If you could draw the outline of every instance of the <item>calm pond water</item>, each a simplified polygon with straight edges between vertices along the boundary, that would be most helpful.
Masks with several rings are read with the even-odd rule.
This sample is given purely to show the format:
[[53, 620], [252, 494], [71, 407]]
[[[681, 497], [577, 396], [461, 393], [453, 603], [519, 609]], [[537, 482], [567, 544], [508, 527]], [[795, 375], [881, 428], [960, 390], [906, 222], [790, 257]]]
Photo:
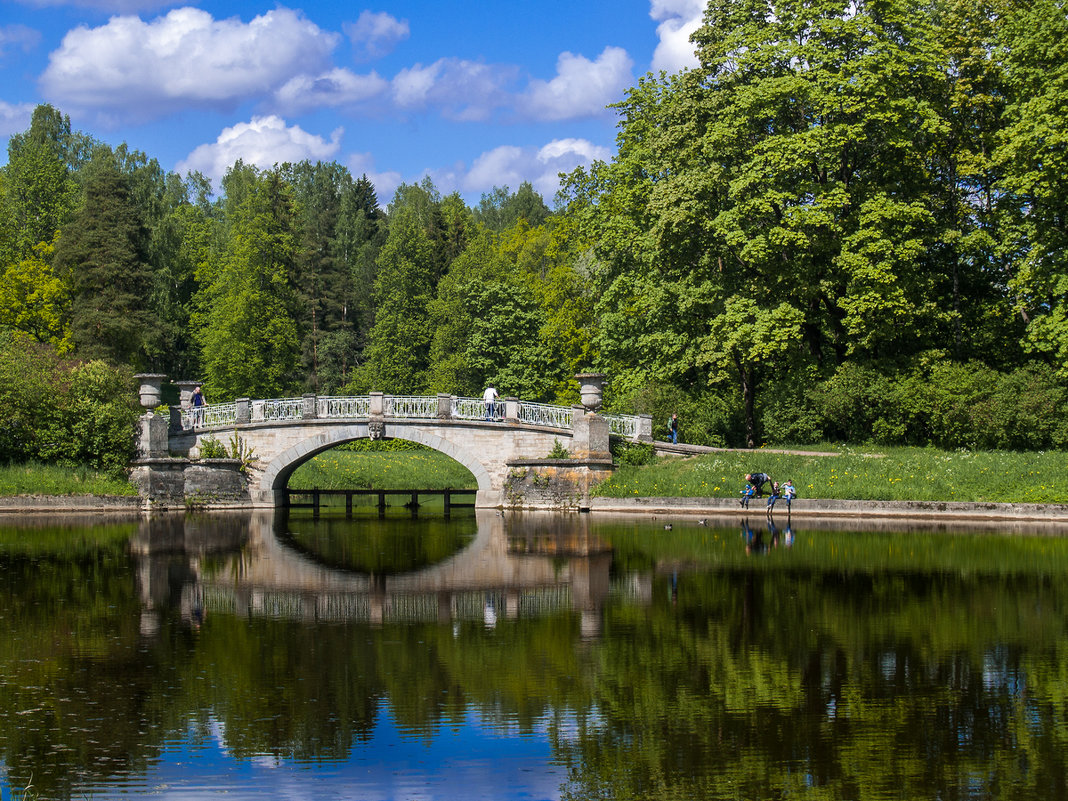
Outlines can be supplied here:
[[915, 528], [848, 530], [827, 522], [739, 520], [605, 518], [470, 513], [450, 519], [322, 519], [268, 514], [160, 517], [142, 520], [0, 520], [0, 794], [3, 798], [114, 799], [132, 796], [333, 799], [1040, 799], [1068, 798], [1068, 539], [1057, 529], [926, 530]]

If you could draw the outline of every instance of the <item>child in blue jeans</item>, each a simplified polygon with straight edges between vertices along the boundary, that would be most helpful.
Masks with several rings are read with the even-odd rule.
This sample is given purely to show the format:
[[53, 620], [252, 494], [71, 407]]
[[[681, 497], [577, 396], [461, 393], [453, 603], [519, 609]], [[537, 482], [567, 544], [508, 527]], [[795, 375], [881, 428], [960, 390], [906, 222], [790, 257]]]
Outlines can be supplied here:
[[745, 488], [741, 492], [742, 498], [740, 504], [742, 507], [748, 509], [750, 500], [754, 497], [755, 491], [755, 487], [751, 484], [747, 484]]
[[780, 486], [778, 482], [773, 482], [772, 489], [767, 502], [767, 512], [771, 513], [776, 502], [781, 496]]

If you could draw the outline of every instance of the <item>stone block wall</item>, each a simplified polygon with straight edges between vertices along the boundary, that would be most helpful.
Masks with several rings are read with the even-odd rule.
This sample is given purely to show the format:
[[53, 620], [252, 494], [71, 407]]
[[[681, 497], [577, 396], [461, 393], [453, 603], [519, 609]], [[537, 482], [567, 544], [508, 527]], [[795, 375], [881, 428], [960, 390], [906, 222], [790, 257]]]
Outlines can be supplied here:
[[508, 462], [509, 471], [505, 481], [503, 493], [505, 505], [513, 509], [537, 509], [563, 511], [580, 511], [589, 509], [589, 490], [612, 473], [611, 461], [572, 459], [549, 459], [529, 460], [521, 459]]
[[131, 480], [138, 489], [145, 507], [152, 509], [191, 508], [243, 508], [251, 505], [247, 477], [240, 469], [240, 461], [233, 459], [208, 459], [197, 461], [178, 458], [164, 459], [143, 459], [136, 461], [131, 471]]

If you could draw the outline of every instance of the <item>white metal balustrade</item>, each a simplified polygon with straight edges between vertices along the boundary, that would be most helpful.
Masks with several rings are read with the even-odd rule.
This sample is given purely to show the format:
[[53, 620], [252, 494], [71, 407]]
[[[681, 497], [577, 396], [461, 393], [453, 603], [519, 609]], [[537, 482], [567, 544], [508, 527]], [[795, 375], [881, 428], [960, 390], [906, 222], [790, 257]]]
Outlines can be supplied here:
[[236, 422], [237, 412], [236, 402], [189, 408], [182, 411], [182, 424], [184, 428], [200, 428], [232, 425]]
[[482, 398], [454, 397], [452, 401], [452, 416], [457, 419], [470, 420], [491, 420], [500, 421], [504, 419], [505, 409], [505, 402], [500, 400], [496, 401], [493, 415], [489, 416], [486, 402]]
[[574, 412], [573, 408], [546, 404], [523, 402], [519, 402], [518, 418], [520, 422], [562, 429], [572, 429]]
[[[324, 396], [315, 398], [315, 414], [320, 419], [367, 420], [370, 416], [371, 400], [370, 396]], [[575, 411], [573, 407], [517, 401], [518, 422], [533, 425], [565, 430], [572, 429]], [[439, 400], [437, 396], [387, 396], [382, 397], [383, 416], [404, 419], [434, 420], [438, 418]], [[249, 411], [251, 423], [304, 420], [305, 398], [251, 400]], [[237, 421], [237, 403], [227, 403], [182, 410], [182, 426], [188, 430], [234, 425]], [[449, 411], [450, 417], [457, 420], [504, 420], [508, 401], [497, 400], [492, 417], [487, 418], [487, 405], [482, 398], [452, 397]], [[611, 434], [629, 439], [636, 439], [639, 435], [639, 418], [635, 416], [605, 414]]]
[[636, 439], [639, 435], [639, 418], [635, 416], [608, 414], [600, 415], [608, 422], [610, 433], [628, 439]]
[[390, 417], [412, 419], [436, 419], [438, 410], [438, 400], [436, 396], [428, 397], [406, 396], [384, 396], [384, 415]]
[[285, 399], [272, 399], [254, 403], [252, 410], [252, 422], [258, 422], [296, 420], [302, 419], [304, 415], [304, 403], [303, 398], [287, 398]]
[[340, 397], [327, 396], [317, 398], [317, 416], [324, 419], [366, 419], [370, 412], [370, 396], [354, 396]]

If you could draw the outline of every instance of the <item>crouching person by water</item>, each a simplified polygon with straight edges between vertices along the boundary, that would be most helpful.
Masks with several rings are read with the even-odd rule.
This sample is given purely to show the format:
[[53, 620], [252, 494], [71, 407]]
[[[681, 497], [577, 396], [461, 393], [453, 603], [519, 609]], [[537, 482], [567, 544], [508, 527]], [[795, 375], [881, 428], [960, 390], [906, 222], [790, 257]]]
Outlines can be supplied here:
[[772, 481], [771, 477], [765, 473], [750, 473], [745, 476], [747, 483], [753, 487], [756, 497], [763, 497], [763, 485]]

